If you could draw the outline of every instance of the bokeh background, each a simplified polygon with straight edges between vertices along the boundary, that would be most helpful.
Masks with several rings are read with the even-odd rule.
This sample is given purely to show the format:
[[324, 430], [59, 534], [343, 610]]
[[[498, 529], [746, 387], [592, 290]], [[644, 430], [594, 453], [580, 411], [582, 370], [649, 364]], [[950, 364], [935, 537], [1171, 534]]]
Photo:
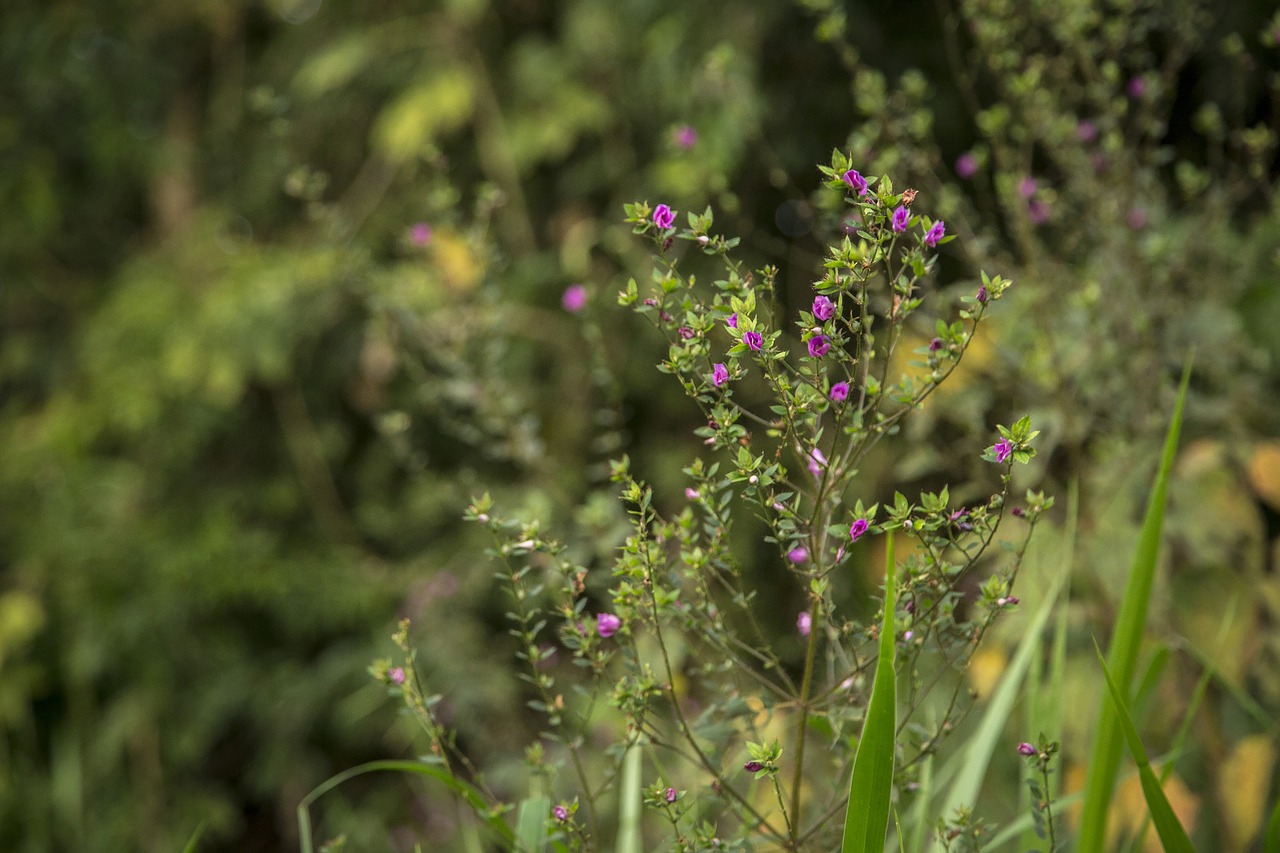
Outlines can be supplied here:
[[[939, 287], [972, 293], [980, 268], [1017, 282], [956, 380], [865, 473], [870, 494], [981, 483], [979, 455], [996, 424], [1030, 413], [1043, 438], [1025, 484], [1081, 495], [1071, 622], [1081, 708], [1063, 733], [1068, 771], [1084, 758], [1094, 697], [1090, 636], [1107, 632], [1179, 370], [1192, 347], [1197, 360], [1152, 629], [1178, 650], [1145, 725], [1157, 750], [1208, 659], [1219, 671], [1172, 783], [1196, 835], [1229, 850], [1251, 849], [1264, 803], [1273, 799], [1280, 686], [1280, 208], [1276, 207], [1280, 20], [1271, 3], [1110, 0], [893, 2], [646, 0], [217, 0], [6, 0], [0, 29], [0, 849], [19, 851], [171, 851], [205, 823], [201, 849], [296, 850], [295, 806], [319, 782], [366, 759], [414, 755], [413, 733], [367, 671], [402, 615], [412, 617], [425, 671], [444, 689], [463, 744], [500, 779], [516, 770], [530, 729], [482, 536], [459, 521], [471, 496], [487, 490], [515, 513], [545, 519], [584, 561], [607, 561], [626, 523], [607, 481], [607, 459], [625, 452], [669, 503], [680, 499], [681, 469], [698, 451], [696, 409], [655, 368], [661, 341], [614, 303], [626, 278], [648, 276], [649, 257], [621, 222], [623, 202], [641, 199], [699, 211], [709, 203], [752, 265], [777, 264], [782, 305], [803, 306], [841, 212], [814, 167], [840, 147], [871, 173], [920, 190], [916, 207], [948, 222]], [[392, 776], [356, 781], [324, 801], [321, 834], [346, 833], [355, 849], [449, 849], [458, 815], [444, 800]], [[580, 282], [587, 306], [566, 312], [561, 294]], [[1229, 641], [1214, 641], [1230, 607]]]

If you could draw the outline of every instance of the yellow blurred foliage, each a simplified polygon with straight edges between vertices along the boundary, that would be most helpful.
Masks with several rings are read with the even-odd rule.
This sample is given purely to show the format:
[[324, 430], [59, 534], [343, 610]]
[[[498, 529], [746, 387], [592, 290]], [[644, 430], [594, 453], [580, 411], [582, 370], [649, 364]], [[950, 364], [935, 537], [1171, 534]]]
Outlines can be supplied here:
[[1248, 478], [1255, 493], [1272, 509], [1280, 511], [1280, 440], [1274, 440], [1260, 444], [1255, 448], [1248, 462]]
[[1271, 777], [1276, 767], [1276, 745], [1268, 734], [1257, 734], [1243, 739], [1237, 743], [1221, 766], [1217, 780], [1217, 796], [1232, 843], [1230, 850], [1243, 850], [1259, 831], [1265, 818], [1267, 803], [1266, 798]]
[[[1130, 764], [1122, 766], [1122, 774], [1117, 783], [1108, 814], [1106, 849], [1114, 849], [1121, 837], [1133, 838], [1147, 819], [1148, 809], [1138, 776]], [[1176, 774], [1171, 774], [1161, 786], [1177, 818], [1189, 834], [1193, 833], [1202, 801], [1193, 794]], [[1066, 771], [1064, 795], [1082, 790], [1088, 770], [1083, 764], [1071, 764]], [[1142, 849], [1143, 853], [1163, 853], [1163, 847], [1153, 827], [1148, 826]], [[1082, 803], [1077, 803], [1069, 809], [1068, 816], [1073, 828], [1078, 830]], [[1159, 778], [1162, 769], [1153, 763], [1152, 768]]]
[[966, 674], [974, 691], [980, 700], [987, 700], [991, 695], [1008, 665], [1008, 656], [1004, 648], [988, 642], [977, 650], [966, 670]]

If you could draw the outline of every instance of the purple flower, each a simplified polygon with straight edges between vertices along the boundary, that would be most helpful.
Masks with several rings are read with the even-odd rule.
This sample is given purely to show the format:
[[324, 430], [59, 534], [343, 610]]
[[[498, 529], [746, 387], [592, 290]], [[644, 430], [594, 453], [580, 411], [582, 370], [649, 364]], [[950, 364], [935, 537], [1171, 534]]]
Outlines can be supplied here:
[[1144, 210], [1139, 207], [1133, 207], [1128, 210], [1126, 214], [1127, 223], [1132, 230], [1142, 230], [1147, 224], [1147, 216]]
[[698, 142], [698, 133], [692, 126], [685, 124], [676, 129], [674, 136], [675, 142], [678, 147], [687, 150], [693, 147]]
[[929, 347], [930, 352], [938, 352], [943, 346], [943, 342], [941, 338], [936, 337], [931, 340]]
[[387, 676], [391, 682], [397, 685], [401, 685], [405, 683], [406, 679], [406, 674], [404, 669], [400, 667], [393, 667], [387, 670]]
[[816, 358], [820, 358], [826, 354], [830, 348], [830, 339], [824, 335], [816, 335], [808, 340], [808, 352], [811, 357]]
[[906, 208], [900, 205], [894, 211], [892, 215], [891, 226], [893, 231], [897, 233], [901, 233], [905, 231], [907, 227], [909, 219], [909, 213]]
[[569, 817], [569, 810], [562, 804], [558, 804], [552, 808], [552, 814], [556, 821], [563, 823], [567, 821]]
[[798, 631], [801, 636], [808, 637], [811, 632], [812, 620], [808, 611], [802, 611], [798, 616], [796, 625]]
[[664, 792], [664, 798], [667, 803], [674, 803], [678, 797], [678, 793], [676, 789], [672, 787], [667, 787]]
[[799, 564], [805, 562], [808, 558], [808, 550], [802, 546], [797, 546], [788, 552], [787, 559], [794, 564]]
[[410, 232], [410, 239], [414, 246], [424, 246], [428, 244], [432, 237], [432, 229], [430, 225], [424, 222], [419, 222], [412, 226]]
[[856, 542], [860, 538], [869, 530], [869, 522], [863, 518], [858, 518], [852, 524], [850, 530], [850, 537], [852, 542]]
[[949, 520], [958, 530], [965, 531], [972, 531], [973, 525], [967, 521], [969, 512], [963, 507], [950, 514]]
[[1018, 185], [1017, 191], [1020, 196], [1025, 199], [1029, 199], [1033, 197], [1037, 190], [1037, 183], [1034, 178], [1027, 176], [1022, 178]]
[[1004, 607], [1005, 606], [1015, 606], [1020, 603], [1020, 599], [1015, 596], [1011, 596], [998, 598], [996, 602], [998, 606]]
[[978, 162], [976, 156], [970, 152], [965, 152], [958, 157], [955, 163], [955, 171], [959, 178], [966, 179], [972, 178], [978, 172]]
[[738, 325], [738, 318], [737, 313], [733, 313], [728, 317], [726, 321], [726, 325], [730, 328], [736, 329]]
[[1011, 442], [1006, 438], [1002, 437], [991, 448], [995, 455], [996, 461], [1001, 464], [1007, 461], [1013, 450]]
[[982, 304], [987, 304], [989, 297], [985, 284], [980, 286], [976, 296], [977, 301]]
[[576, 313], [580, 311], [585, 307], [587, 300], [587, 289], [581, 284], [574, 284], [565, 289], [562, 295], [561, 304], [564, 310], [571, 313]]
[[695, 331], [691, 328], [686, 326], [680, 326], [677, 331], [679, 337], [683, 340], [689, 340], [695, 337], [696, 335]]
[[749, 331], [743, 334], [743, 341], [752, 351], [759, 351], [763, 343], [763, 339], [759, 332]]
[[857, 191], [859, 196], [866, 195], [868, 191], [868, 185], [865, 179], [857, 170], [850, 169], [843, 174], [843, 180], [848, 186]]
[[812, 476], [816, 478], [821, 477], [823, 468], [827, 464], [827, 459], [821, 450], [815, 447], [809, 454], [808, 469]]
[[744, 770], [750, 773], [756, 773], [764, 769], [764, 766], [761, 762], [752, 760], [743, 765]]
[[1029, 757], [1037, 754], [1036, 748], [1031, 744], [1027, 742], [1018, 743], [1017, 750], [1019, 754]]
[[599, 636], [606, 639], [612, 637], [621, 628], [622, 622], [618, 616], [610, 613], [601, 613], [596, 616], [597, 626], [597, 632]]
[[1146, 94], [1147, 88], [1147, 84], [1143, 77], [1139, 76], [1135, 76], [1129, 80], [1126, 88], [1129, 96], [1134, 99], [1140, 99]]
[[663, 230], [671, 228], [674, 222], [674, 213], [667, 204], [658, 204], [654, 210], [652, 216], [652, 220], [657, 227]]
[[945, 234], [945, 225], [943, 221], [939, 220], [929, 229], [924, 238], [924, 243], [930, 247], [936, 247], [937, 243]]
[[847, 399], [849, 392], [849, 383], [842, 381], [833, 384], [830, 389], [829, 394], [830, 399], [836, 402], [843, 402]]
[[696, 500], [700, 498], [700, 494], [697, 490], [690, 487], [686, 487], [684, 493], [687, 499], [692, 500]]
[[821, 295], [817, 295], [813, 301], [812, 310], [815, 317], [819, 320], [824, 322], [831, 319], [834, 315], [835, 311], [835, 305], [828, 297]]
[[1075, 133], [1077, 140], [1083, 143], [1090, 143], [1096, 140], [1098, 133], [1097, 125], [1093, 122], [1088, 120], [1082, 120], [1077, 125]]
[[722, 363], [717, 363], [713, 365], [712, 380], [715, 387], [722, 387], [729, 379], [729, 373], [726, 366]]

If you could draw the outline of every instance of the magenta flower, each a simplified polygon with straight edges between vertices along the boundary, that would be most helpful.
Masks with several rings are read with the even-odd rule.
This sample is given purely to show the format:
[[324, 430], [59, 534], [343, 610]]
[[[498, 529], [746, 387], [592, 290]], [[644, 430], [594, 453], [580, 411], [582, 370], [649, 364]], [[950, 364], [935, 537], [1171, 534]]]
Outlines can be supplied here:
[[978, 302], [985, 305], [988, 301], [989, 297], [985, 284], [981, 285], [976, 295], [976, 298]]
[[794, 564], [799, 564], [805, 562], [808, 558], [808, 550], [802, 546], [797, 546], [788, 553], [787, 557], [790, 562]]
[[869, 530], [869, 523], [867, 519], [859, 518], [852, 523], [850, 530], [850, 537], [852, 542], [856, 542], [860, 538]]
[[1134, 99], [1140, 99], [1146, 94], [1147, 88], [1146, 81], [1140, 76], [1135, 76], [1129, 80], [1126, 88], [1129, 96]]
[[410, 239], [414, 246], [426, 246], [431, 240], [433, 231], [430, 225], [424, 222], [419, 222], [412, 226], [410, 232]]
[[798, 633], [802, 636], [806, 637], [810, 636], [812, 623], [811, 615], [806, 611], [802, 611], [798, 616], [796, 625]]
[[696, 333], [692, 328], [685, 326], [680, 326], [677, 331], [679, 337], [683, 340], [689, 340], [695, 337]]
[[752, 351], [759, 351], [763, 343], [763, 339], [759, 332], [749, 331], [743, 334], [743, 341]]
[[931, 341], [928, 348], [932, 352], [938, 352], [943, 346], [943, 342], [941, 338], [935, 337]]
[[678, 793], [676, 789], [672, 787], [667, 787], [664, 792], [664, 798], [667, 803], [674, 803], [678, 797]]
[[576, 313], [580, 311], [585, 307], [587, 300], [587, 289], [581, 284], [574, 284], [565, 289], [562, 295], [561, 304], [564, 310], [571, 313]]
[[810, 451], [807, 467], [812, 476], [816, 478], [821, 477], [823, 468], [827, 464], [827, 459], [821, 450], [817, 447]]
[[900, 234], [906, 230], [909, 220], [909, 213], [905, 207], [900, 205], [894, 211], [892, 215], [891, 226], [893, 231]]
[[696, 500], [700, 497], [700, 493], [695, 489], [691, 487], [685, 487], [684, 493], [687, 499], [692, 500]]
[[833, 384], [830, 389], [829, 394], [830, 399], [836, 402], [843, 402], [847, 399], [849, 392], [849, 383], [842, 381]]
[[1033, 197], [1037, 190], [1037, 183], [1034, 178], [1027, 176], [1022, 178], [1018, 185], [1017, 191], [1020, 196], [1025, 199], [1029, 199]]
[[835, 305], [828, 297], [821, 295], [817, 295], [813, 301], [812, 310], [815, 317], [819, 320], [824, 322], [831, 319], [834, 315], [835, 311]]
[[808, 340], [808, 351], [810, 356], [814, 358], [822, 358], [830, 349], [830, 339], [824, 335], [816, 335]]
[[743, 765], [744, 770], [750, 773], [756, 773], [764, 769], [764, 766], [761, 762], [752, 760]]
[[597, 615], [597, 632], [599, 636], [606, 639], [612, 637], [621, 628], [622, 622], [618, 616], [610, 613], [601, 613]]
[[997, 462], [1002, 464], [1008, 460], [1013, 450], [1011, 442], [1006, 438], [1002, 437], [991, 448], [994, 453]]
[[945, 225], [943, 221], [939, 220], [929, 229], [924, 238], [924, 243], [930, 247], [936, 247], [937, 243], [945, 234]]
[[1050, 208], [1048, 204], [1040, 200], [1032, 200], [1028, 206], [1028, 216], [1031, 222], [1035, 225], [1041, 225], [1048, 221], [1050, 214]]
[[865, 179], [857, 170], [850, 169], [843, 174], [843, 180], [846, 184], [857, 192], [859, 196], [866, 195], [868, 191], [868, 185]]
[[698, 142], [698, 133], [692, 126], [685, 124], [676, 129], [674, 136], [675, 142], [678, 147], [687, 150], [693, 147]]
[[730, 328], [736, 329], [738, 325], [738, 318], [737, 313], [733, 313], [726, 321], [726, 325]]
[[973, 177], [978, 171], [978, 162], [976, 156], [970, 152], [965, 152], [958, 157], [955, 163], [955, 169], [957, 176], [963, 179], [968, 179]]
[[1098, 133], [1097, 125], [1093, 122], [1088, 120], [1082, 120], [1077, 125], [1075, 133], [1077, 140], [1083, 143], [1090, 143], [1096, 140]]
[[555, 820], [562, 823], [567, 821], [569, 817], [568, 809], [562, 804], [558, 804], [552, 808], [552, 814]]
[[674, 213], [668, 205], [664, 204], [658, 204], [654, 210], [652, 216], [652, 220], [657, 227], [664, 230], [671, 228], [674, 222]]
[[1017, 750], [1020, 755], [1029, 757], [1037, 754], [1036, 748], [1031, 744], [1027, 742], [1022, 742], [1017, 746]]
[[390, 681], [397, 685], [401, 685], [405, 683], [406, 679], [406, 674], [404, 669], [400, 667], [393, 667], [387, 670], [387, 675]]
[[722, 363], [717, 363], [713, 365], [712, 380], [714, 387], [722, 387], [729, 379], [729, 373], [726, 366]]

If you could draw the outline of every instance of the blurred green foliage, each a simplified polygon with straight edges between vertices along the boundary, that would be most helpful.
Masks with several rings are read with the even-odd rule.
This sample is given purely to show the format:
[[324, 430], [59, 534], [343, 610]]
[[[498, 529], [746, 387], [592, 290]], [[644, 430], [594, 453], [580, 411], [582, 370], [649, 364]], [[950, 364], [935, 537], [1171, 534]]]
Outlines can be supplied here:
[[[1225, 497], [1208, 508], [1175, 495], [1173, 589], [1260, 589], [1245, 623], [1257, 639], [1278, 617], [1276, 507], [1247, 492], [1250, 453], [1278, 428], [1277, 346], [1276, 19], [1266, 4], [1235, 3], [1209, 17], [1201, 4], [1030, 3], [965, 0], [928, 18], [882, 3], [848, 10], [828, 0], [758, 2], [729, 14], [715, 2], [464, 0], [394, 4], [333, 0], [229, 0], [220, 3], [9, 0], [0, 26], [0, 528], [0, 848], [16, 850], [175, 850], [205, 820], [204, 845], [245, 851], [290, 847], [294, 805], [319, 781], [362, 760], [413, 748], [364, 670], [402, 614], [429, 628], [421, 659], [449, 691], [462, 737], [504, 774], [518, 775], [522, 699], [507, 674], [508, 643], [480, 545], [457, 521], [471, 494], [486, 489], [526, 514], [573, 527], [581, 561], [607, 560], [620, 529], [602, 463], [624, 447], [661, 493], [676, 494], [695, 412], [652, 368], [658, 345], [609, 306], [621, 280], [647, 264], [618, 222], [623, 202], [641, 197], [699, 211], [708, 201], [759, 262], [777, 263], [798, 305], [816, 274], [819, 240], [839, 227], [811, 166], [839, 144], [871, 173], [891, 172], [959, 235], [946, 259], [963, 275], [984, 266], [1020, 283], [964, 392], [922, 413], [891, 466], [868, 473], [880, 488], [967, 477], [994, 421], [1029, 408], [1048, 441], [1037, 477], [1085, 482], [1084, 556], [1096, 615], [1105, 617], [1147, 472], [1177, 367], [1192, 344], [1199, 353], [1187, 432], [1212, 441], [1221, 461], [1198, 469]], [[457, 818], [370, 782], [330, 815], [355, 844], [445, 843]], [[1280, 705], [1280, 647], [1254, 639], [1237, 685], [1273, 709]], [[1247, 728], [1224, 695], [1210, 748], [1223, 755]], [[576, 280], [589, 288], [583, 317], [563, 313], [558, 295]], [[1225, 544], [1198, 522], [1211, 512], [1239, 535]], [[970, 151], [979, 166], [973, 179], [957, 179], [954, 159]], [[1192, 768], [1207, 799], [1215, 797], [1212, 767]], [[1047, 220], [1032, 223], [1029, 201], [1047, 204]]]

